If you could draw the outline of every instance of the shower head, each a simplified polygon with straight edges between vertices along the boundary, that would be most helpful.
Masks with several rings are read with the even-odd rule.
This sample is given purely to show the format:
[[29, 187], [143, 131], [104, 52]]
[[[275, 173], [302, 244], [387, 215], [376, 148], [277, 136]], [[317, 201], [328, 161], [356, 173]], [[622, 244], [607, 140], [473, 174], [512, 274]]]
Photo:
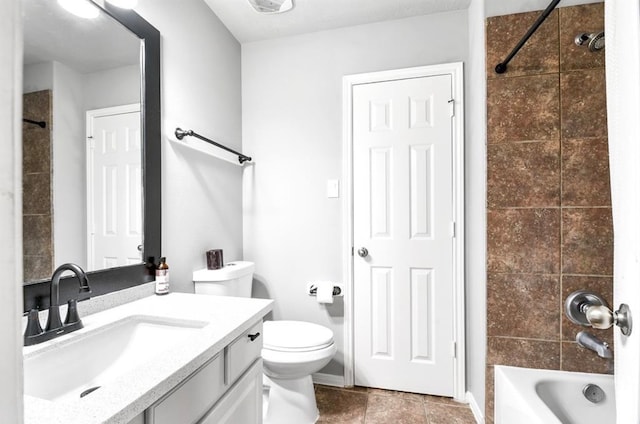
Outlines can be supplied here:
[[586, 44], [591, 52], [595, 52], [600, 50], [605, 47], [605, 35], [603, 31], [593, 33], [584, 33], [580, 34], [575, 37], [575, 45], [581, 46]]

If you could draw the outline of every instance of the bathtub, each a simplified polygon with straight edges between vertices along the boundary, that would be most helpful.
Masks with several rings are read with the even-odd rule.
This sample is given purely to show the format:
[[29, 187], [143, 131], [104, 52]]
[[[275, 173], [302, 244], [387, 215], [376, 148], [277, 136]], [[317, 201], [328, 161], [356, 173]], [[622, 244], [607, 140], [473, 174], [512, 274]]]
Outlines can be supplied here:
[[[561, 371], [532, 369], [503, 366], [495, 366], [495, 424], [611, 424], [615, 423], [615, 405], [614, 380], [612, 375], [592, 374]], [[583, 394], [583, 388], [590, 383], [600, 387], [604, 393], [604, 399], [597, 403], [590, 402]]]

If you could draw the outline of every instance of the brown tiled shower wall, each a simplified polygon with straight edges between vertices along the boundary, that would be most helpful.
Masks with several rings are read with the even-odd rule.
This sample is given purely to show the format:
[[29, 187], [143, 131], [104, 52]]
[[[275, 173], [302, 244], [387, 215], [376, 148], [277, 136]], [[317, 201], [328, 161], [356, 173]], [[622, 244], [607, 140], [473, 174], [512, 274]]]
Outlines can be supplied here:
[[[608, 372], [611, 364], [575, 343], [575, 334], [583, 328], [568, 322], [563, 313], [563, 300], [574, 290], [586, 288], [601, 294], [612, 304], [613, 242], [608, 160], [605, 88], [604, 51], [594, 52], [574, 44], [576, 34], [601, 31], [604, 27], [603, 3], [556, 9], [511, 62], [506, 73], [499, 75], [494, 72], [495, 65], [503, 60], [541, 12], [527, 13], [489, 18], [486, 23], [487, 45], [487, 144], [487, 243], [487, 394], [486, 416], [488, 422], [493, 422], [493, 366], [500, 365], [592, 372]], [[612, 343], [612, 331], [596, 331], [596, 335]]]
[[51, 139], [52, 95], [50, 90], [46, 90], [24, 94], [23, 99], [23, 117], [31, 120], [47, 122], [46, 129], [35, 125], [23, 123], [23, 253], [24, 281], [30, 281], [51, 276], [53, 266], [52, 207], [51, 178], [52, 180]]

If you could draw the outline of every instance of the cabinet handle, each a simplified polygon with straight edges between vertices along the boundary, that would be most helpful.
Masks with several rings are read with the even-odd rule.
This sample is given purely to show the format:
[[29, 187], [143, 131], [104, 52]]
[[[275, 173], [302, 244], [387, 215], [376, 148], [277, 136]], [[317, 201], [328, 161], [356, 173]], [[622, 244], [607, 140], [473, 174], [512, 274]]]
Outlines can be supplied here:
[[260, 332], [258, 332], [254, 334], [248, 334], [249, 339], [253, 342], [254, 340], [260, 336]]

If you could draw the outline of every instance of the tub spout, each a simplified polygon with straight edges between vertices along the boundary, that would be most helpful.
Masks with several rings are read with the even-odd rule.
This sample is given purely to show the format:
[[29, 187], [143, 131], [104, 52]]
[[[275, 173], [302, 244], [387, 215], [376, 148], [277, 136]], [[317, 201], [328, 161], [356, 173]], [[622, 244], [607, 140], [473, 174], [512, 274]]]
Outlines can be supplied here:
[[607, 343], [601, 340], [595, 336], [585, 331], [580, 331], [576, 336], [576, 341], [579, 345], [591, 350], [595, 351], [601, 358], [611, 359], [613, 356], [612, 352]]

